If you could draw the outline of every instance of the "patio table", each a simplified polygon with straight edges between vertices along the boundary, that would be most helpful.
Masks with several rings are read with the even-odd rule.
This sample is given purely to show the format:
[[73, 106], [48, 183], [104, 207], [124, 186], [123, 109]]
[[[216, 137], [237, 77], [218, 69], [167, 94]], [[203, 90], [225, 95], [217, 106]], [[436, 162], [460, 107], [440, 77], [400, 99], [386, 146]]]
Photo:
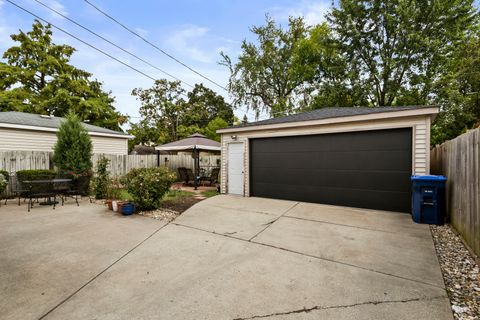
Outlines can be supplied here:
[[[29, 190], [30, 188], [31, 190], [31, 185], [40, 185], [42, 184], [47, 185], [52, 184], [53, 186], [53, 192], [57, 191], [61, 191], [64, 190], [59, 187], [66, 184], [72, 182], [72, 179], [60, 178], [56, 179], [49, 179], [29, 180], [25, 180], [22, 182], [30, 186]], [[38, 203], [41, 205], [53, 205], [58, 203], [58, 201], [51, 201], [51, 195], [48, 196], [48, 201]], [[44, 191], [48, 193], [48, 188]]]

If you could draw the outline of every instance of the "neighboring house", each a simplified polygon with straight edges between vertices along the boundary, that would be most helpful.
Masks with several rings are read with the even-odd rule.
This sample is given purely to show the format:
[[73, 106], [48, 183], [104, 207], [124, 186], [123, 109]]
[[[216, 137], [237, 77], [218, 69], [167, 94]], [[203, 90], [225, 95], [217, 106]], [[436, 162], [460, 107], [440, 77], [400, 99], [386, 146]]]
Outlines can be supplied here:
[[[65, 118], [18, 112], [0, 112], [0, 151], [11, 151], [15, 150], [22, 151], [46, 151], [51, 152], [57, 139], [56, 134], [60, 125]], [[93, 149], [93, 153], [120, 154], [124, 155], [128, 154], [128, 141], [132, 136], [119, 132], [88, 124], [82, 123], [92, 139]]]
[[385, 107], [325, 108], [285, 117], [266, 120], [218, 130], [222, 138], [221, 192], [224, 193], [301, 201], [403, 212], [410, 212], [411, 190], [410, 175], [429, 175], [430, 143], [430, 126], [433, 119], [438, 112], [438, 108], [431, 106], [412, 106], [410, 107]]

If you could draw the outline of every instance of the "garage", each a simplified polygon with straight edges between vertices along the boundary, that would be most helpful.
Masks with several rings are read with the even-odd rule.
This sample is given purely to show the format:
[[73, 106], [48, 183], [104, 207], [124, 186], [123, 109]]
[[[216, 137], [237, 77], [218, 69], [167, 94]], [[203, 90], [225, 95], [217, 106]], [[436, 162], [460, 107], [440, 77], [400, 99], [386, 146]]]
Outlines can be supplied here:
[[424, 175], [429, 173], [430, 125], [439, 108], [432, 106], [407, 106], [409, 107], [355, 108], [325, 108], [290, 116], [249, 123], [220, 130], [222, 141], [222, 155], [221, 188], [222, 193], [327, 204], [399, 212], [410, 212], [410, 178], [411, 174]]

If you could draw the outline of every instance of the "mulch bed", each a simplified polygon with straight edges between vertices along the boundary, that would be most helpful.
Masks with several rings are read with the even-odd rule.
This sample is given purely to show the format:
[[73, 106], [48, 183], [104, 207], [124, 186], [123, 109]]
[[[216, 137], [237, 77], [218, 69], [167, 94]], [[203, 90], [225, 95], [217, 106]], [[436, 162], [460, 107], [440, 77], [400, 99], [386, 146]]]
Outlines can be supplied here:
[[159, 209], [148, 211], [141, 211], [137, 214], [160, 220], [164, 220], [171, 221], [175, 219], [179, 215], [195, 204], [203, 200], [202, 198], [190, 197], [180, 197], [173, 200], [169, 200], [163, 201], [161, 206]]
[[455, 319], [480, 319], [480, 279], [479, 266], [468, 250], [465, 247], [458, 235], [453, 231], [449, 225], [443, 226], [431, 226], [431, 230], [437, 254], [444, 279], [447, 292], [451, 302], [453, 314]]

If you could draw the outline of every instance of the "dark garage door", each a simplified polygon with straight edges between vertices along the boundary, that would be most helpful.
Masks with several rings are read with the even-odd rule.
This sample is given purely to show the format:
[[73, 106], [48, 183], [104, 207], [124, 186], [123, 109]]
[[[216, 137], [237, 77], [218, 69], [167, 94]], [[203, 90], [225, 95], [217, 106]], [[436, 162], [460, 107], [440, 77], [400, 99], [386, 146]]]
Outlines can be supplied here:
[[254, 196], [375, 209], [404, 212], [410, 212], [410, 179], [412, 163], [412, 128], [395, 129], [317, 135], [251, 139], [250, 144], [250, 194]]

